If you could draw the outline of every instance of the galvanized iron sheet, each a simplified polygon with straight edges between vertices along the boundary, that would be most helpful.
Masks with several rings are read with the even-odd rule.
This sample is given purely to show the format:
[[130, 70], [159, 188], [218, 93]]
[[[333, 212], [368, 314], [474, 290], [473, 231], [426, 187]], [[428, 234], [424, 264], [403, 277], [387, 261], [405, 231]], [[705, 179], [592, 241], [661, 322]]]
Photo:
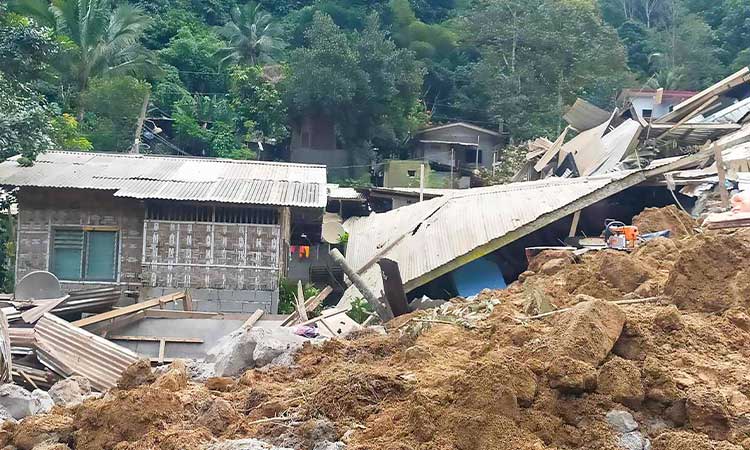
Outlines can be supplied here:
[[40, 155], [33, 167], [20, 167], [13, 158], [0, 164], [0, 185], [115, 190], [115, 196], [142, 199], [160, 199], [307, 207], [324, 207], [326, 203], [326, 166], [303, 164], [199, 158], [167, 157], [139, 155], [68, 152], [53, 151]]

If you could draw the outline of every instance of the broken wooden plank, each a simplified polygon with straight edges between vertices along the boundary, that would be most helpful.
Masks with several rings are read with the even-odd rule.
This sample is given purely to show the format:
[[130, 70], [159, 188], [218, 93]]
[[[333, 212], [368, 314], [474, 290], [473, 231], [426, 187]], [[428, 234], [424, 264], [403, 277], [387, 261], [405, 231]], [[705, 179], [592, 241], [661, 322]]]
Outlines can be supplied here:
[[39, 320], [45, 313], [49, 312], [65, 303], [70, 298], [69, 294], [56, 299], [47, 300], [37, 306], [22, 313], [21, 317], [24, 322], [31, 324]]
[[204, 340], [199, 338], [179, 337], [148, 336], [117, 335], [108, 336], [109, 340], [135, 341], [138, 342], [159, 342], [164, 341], [170, 343], [194, 343], [199, 344], [204, 343]]
[[159, 340], [159, 347], [158, 360], [159, 364], [164, 362], [165, 352], [166, 342], [165, 340], [161, 340], [160, 342]]
[[561, 134], [547, 151], [535, 165], [533, 169], [537, 172], [541, 172], [554, 157], [558, 155], [560, 149], [563, 145], [568, 132], [570, 129], [570, 127], [566, 127]]
[[184, 299], [187, 293], [183, 291], [166, 295], [158, 298], [120, 308], [110, 311], [89, 317], [73, 322], [72, 324], [79, 327], [83, 327], [97, 323], [117, 318], [122, 316], [131, 314], [158, 306]]
[[333, 248], [329, 253], [335, 263], [341, 266], [345, 273], [357, 288], [380, 318], [384, 324], [394, 318], [393, 312], [390, 307], [386, 302], [381, 302], [377, 296], [372, 291], [362, 278], [348, 263], [338, 249]]
[[349, 308], [333, 308], [328, 310], [324, 310], [322, 315], [308, 320], [298, 325], [300, 326], [305, 326], [310, 325], [324, 319], [326, 319], [348, 312]]
[[345, 314], [340, 314], [335, 316], [324, 318], [318, 322], [323, 325], [323, 328], [319, 327], [318, 328], [319, 333], [325, 336], [332, 337], [337, 337], [355, 331], [362, 329], [362, 326]]
[[5, 382], [12, 381], [12, 360], [11, 347], [8, 322], [4, 313], [0, 309], [0, 337], [2, 340], [1, 346], [3, 359], [2, 372], [0, 375], [0, 381]]
[[[316, 296], [310, 299], [305, 303], [305, 307], [306, 311], [311, 312], [315, 310], [330, 294], [333, 290], [330, 286], [326, 286], [323, 290], [319, 292]], [[296, 310], [294, 312], [285, 318], [281, 325], [282, 326], [288, 326], [293, 324], [299, 319], [299, 315]]]
[[300, 318], [304, 321], [308, 319], [307, 313], [304, 304], [305, 301], [304, 296], [304, 290], [301, 281], [298, 281], [297, 290], [297, 295], [295, 296], [296, 308], [298, 314]]
[[186, 289], [185, 294], [185, 296], [183, 300], [183, 310], [186, 311], [191, 311], [193, 310], [193, 306], [192, 295], [190, 291], [190, 289]]
[[88, 379], [94, 388], [100, 391], [105, 391], [115, 386], [122, 374], [129, 366], [138, 361], [140, 357], [132, 351], [91, 333], [47, 312], [37, 323], [35, 327], [37, 346], [37, 352], [40, 362], [52, 370], [65, 376], [79, 375]]
[[244, 328], [252, 328], [259, 319], [263, 316], [264, 312], [265, 311], [261, 309], [257, 309], [247, 320], [243, 325]]

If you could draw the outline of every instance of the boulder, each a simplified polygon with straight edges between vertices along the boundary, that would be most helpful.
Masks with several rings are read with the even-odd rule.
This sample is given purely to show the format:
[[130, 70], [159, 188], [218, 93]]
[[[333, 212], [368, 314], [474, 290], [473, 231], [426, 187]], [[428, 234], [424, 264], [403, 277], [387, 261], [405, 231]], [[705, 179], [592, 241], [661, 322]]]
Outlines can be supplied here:
[[729, 435], [730, 429], [730, 414], [728, 404], [721, 391], [704, 388], [694, 388], [688, 392], [685, 406], [688, 421], [693, 430], [703, 433], [712, 439], [717, 440], [726, 440]]
[[40, 389], [36, 389], [31, 392], [32, 397], [36, 400], [35, 406], [36, 408], [33, 414], [41, 414], [48, 413], [54, 407], [54, 402], [49, 393]]
[[597, 368], [610, 352], [621, 334], [625, 321], [625, 314], [617, 305], [603, 300], [594, 300], [576, 304], [570, 312], [564, 314], [558, 326], [559, 333], [556, 334], [556, 353], [554, 357], [566, 356], [589, 364]]
[[294, 450], [286, 447], [277, 447], [262, 441], [255, 439], [241, 439], [237, 440], [230, 440], [204, 445], [203, 450]]
[[308, 340], [295, 334], [291, 328], [284, 327], [266, 328], [246, 328], [242, 327], [221, 339], [208, 353], [207, 362], [214, 364], [214, 377], [236, 376], [248, 369], [262, 367], [268, 365], [283, 365], [288, 366], [293, 363], [293, 354]]
[[593, 366], [585, 362], [579, 361], [566, 356], [554, 359], [547, 368], [547, 375], [550, 387], [565, 393], [570, 393], [574, 394], [578, 393], [594, 391], [596, 389], [597, 377], [597, 371]]
[[606, 415], [606, 419], [609, 425], [616, 431], [620, 433], [630, 433], [640, 428], [630, 412], [621, 410], [611, 410]]
[[208, 408], [200, 417], [198, 421], [199, 423], [209, 429], [213, 434], [219, 434], [226, 429], [228, 425], [238, 420], [240, 416], [232, 405], [228, 401], [221, 398], [215, 398]]
[[639, 368], [633, 362], [615, 356], [602, 366], [599, 372], [597, 380], [597, 392], [610, 396], [613, 401], [632, 407], [638, 407], [644, 399], [644, 392], [641, 380], [641, 373]]
[[654, 324], [662, 330], [668, 332], [680, 330], [684, 327], [679, 309], [674, 305], [670, 305], [667, 307], [659, 310], [654, 317]]
[[39, 396], [35, 396], [24, 388], [18, 385], [9, 383], [0, 385], [0, 406], [8, 412], [14, 419], [19, 420], [25, 417], [36, 414], [43, 409]]
[[72, 376], [72, 377], [59, 381], [52, 386], [48, 392], [55, 404], [64, 407], [70, 407], [75, 406], [83, 402], [85, 398], [91, 394], [91, 386], [89, 380], [80, 376]]
[[27, 418], [19, 423], [13, 435], [13, 443], [21, 450], [31, 450], [42, 444], [52, 444], [62, 442], [67, 442], [71, 440], [74, 428], [73, 424], [74, 420], [72, 417], [68, 416], [46, 414]]

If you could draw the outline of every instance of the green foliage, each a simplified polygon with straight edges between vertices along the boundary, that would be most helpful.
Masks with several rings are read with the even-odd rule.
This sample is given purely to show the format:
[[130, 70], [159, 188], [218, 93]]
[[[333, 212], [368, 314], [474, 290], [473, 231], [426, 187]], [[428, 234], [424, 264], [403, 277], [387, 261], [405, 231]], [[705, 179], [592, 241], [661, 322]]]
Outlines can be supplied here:
[[54, 148], [54, 139], [53, 112], [44, 99], [25, 84], [7, 78], [0, 71], [0, 158], [4, 160], [12, 156], [21, 154], [22, 158], [19, 163], [23, 165], [31, 165], [38, 154]]
[[177, 69], [181, 80], [188, 91], [195, 93], [205, 93], [209, 94], [226, 92], [227, 82], [227, 74], [221, 68], [218, 60], [215, 56], [224, 45], [215, 33], [207, 28], [195, 30], [189, 27], [183, 27], [178, 32], [176, 36], [170, 40], [168, 47], [159, 51], [159, 55], [163, 61]]
[[281, 29], [271, 15], [263, 10], [260, 5], [251, 2], [240, 7], [235, 6], [231, 11], [231, 21], [219, 29], [219, 34], [228, 41], [228, 45], [218, 52], [223, 64], [238, 64], [254, 66], [261, 63], [272, 63], [284, 46], [284, 42], [280, 39]]
[[289, 132], [286, 126], [287, 120], [287, 110], [277, 86], [263, 77], [263, 70], [259, 67], [237, 67], [231, 71], [230, 91], [232, 95], [232, 106], [237, 115], [237, 120], [240, 126], [245, 142], [257, 142], [280, 141], [288, 137]]
[[403, 47], [408, 47], [421, 59], [443, 59], [449, 56], [456, 48], [457, 37], [447, 28], [437, 24], [428, 24], [418, 19], [408, 0], [391, 0], [389, 4], [392, 24], [396, 41]]
[[355, 321], [360, 324], [364, 323], [370, 316], [373, 312], [372, 308], [366, 300], [362, 298], [356, 298], [351, 301], [351, 308], [347, 315]]
[[484, 186], [509, 183], [513, 177], [523, 165], [526, 161], [526, 156], [529, 149], [525, 146], [517, 146], [511, 145], [505, 147], [498, 155], [498, 163], [495, 167], [494, 172], [484, 168], [480, 170], [479, 177]]
[[[297, 283], [285, 278], [280, 280], [279, 289], [279, 306], [278, 308], [279, 314], [292, 314], [296, 309], [296, 297], [298, 288]], [[317, 295], [321, 291], [311, 284], [304, 284], [303, 289], [305, 299], [311, 298]]]
[[137, 119], [140, 113], [145, 95], [150, 91], [150, 85], [144, 81], [140, 81], [130, 76], [121, 76], [108, 78], [95, 79], [81, 97], [81, 105], [85, 108], [86, 112], [82, 126], [85, 136], [91, 143], [95, 151], [103, 151], [124, 152], [129, 150], [133, 142]]
[[64, 113], [64, 114], [54, 117], [52, 121], [53, 133], [52, 139], [57, 143], [57, 149], [75, 151], [88, 151], [93, 150], [93, 145], [86, 137], [82, 136], [78, 121], [70, 114]]
[[126, 3], [120, 4], [113, 9], [111, 0], [57, 0], [45, 7], [46, 0], [19, 0], [15, 3], [17, 9], [53, 29], [56, 35], [67, 40], [72, 50], [65, 53], [65, 60], [58, 63], [66, 66], [66, 70], [80, 92], [84, 92], [88, 87], [91, 79], [108, 74], [141, 74], [153, 68], [152, 55], [140, 45], [139, 40], [149, 21], [140, 8]]
[[255, 155], [248, 149], [244, 148], [238, 141], [233, 120], [236, 115], [226, 100], [207, 96], [197, 96], [184, 99], [175, 104], [174, 122], [175, 140], [178, 146], [193, 155], [211, 157], [219, 157], [235, 159], [251, 159]]

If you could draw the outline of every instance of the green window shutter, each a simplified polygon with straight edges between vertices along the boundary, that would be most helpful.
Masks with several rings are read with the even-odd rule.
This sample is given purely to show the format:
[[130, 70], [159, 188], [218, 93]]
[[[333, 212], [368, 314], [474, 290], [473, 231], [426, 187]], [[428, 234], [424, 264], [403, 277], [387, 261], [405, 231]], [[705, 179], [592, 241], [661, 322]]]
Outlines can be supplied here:
[[87, 233], [87, 251], [85, 279], [93, 281], [115, 281], [117, 268], [117, 232], [92, 231]]
[[63, 230], [54, 230], [53, 245], [53, 258], [51, 266], [52, 271], [60, 280], [80, 280], [82, 271], [82, 254], [83, 250], [84, 234], [82, 230]]

